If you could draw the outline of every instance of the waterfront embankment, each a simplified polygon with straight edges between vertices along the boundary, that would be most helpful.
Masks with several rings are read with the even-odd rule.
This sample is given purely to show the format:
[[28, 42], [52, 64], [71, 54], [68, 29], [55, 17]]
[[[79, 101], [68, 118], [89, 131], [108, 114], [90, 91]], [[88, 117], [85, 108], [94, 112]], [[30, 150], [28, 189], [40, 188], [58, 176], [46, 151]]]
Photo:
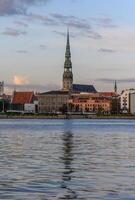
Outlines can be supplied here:
[[68, 114], [52, 115], [42, 115], [38, 114], [32, 115], [31, 114], [27, 115], [15, 115], [1, 114], [0, 117], [0, 119], [134, 119], [135, 121], [135, 115], [90, 115], [78, 114], [80, 115], [76, 114], [72, 115], [73, 114], [67, 115]]

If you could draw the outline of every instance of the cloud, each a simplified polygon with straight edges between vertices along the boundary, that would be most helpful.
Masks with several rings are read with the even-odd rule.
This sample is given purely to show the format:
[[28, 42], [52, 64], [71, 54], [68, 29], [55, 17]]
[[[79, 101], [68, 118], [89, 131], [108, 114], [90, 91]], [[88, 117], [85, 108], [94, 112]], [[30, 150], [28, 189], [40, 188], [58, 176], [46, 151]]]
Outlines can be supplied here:
[[28, 7], [34, 5], [44, 3], [46, 3], [51, 0], [0, 0], [0, 14], [1, 16], [8, 15], [26, 14], [27, 12]]
[[5, 31], [4, 30], [1, 34], [15, 37], [22, 35], [26, 35], [28, 33], [25, 31], [23, 31], [11, 28], [6, 28]]
[[98, 33], [93, 30], [89, 31], [88, 30], [85, 34], [85, 36], [89, 38], [99, 40], [97, 39], [102, 39], [104, 37], [102, 35]]
[[14, 84], [19, 86], [29, 84], [29, 82], [27, 78], [28, 77], [17, 75], [16, 74], [13, 78], [13, 82]]
[[29, 52], [25, 50], [17, 50], [16, 52], [21, 54], [25, 54]]
[[[78, 36], [83, 37], [81, 36], [86, 37], [94, 39], [102, 39], [102, 38], [101, 34], [100, 34], [93, 29], [88, 21], [82, 18], [80, 18], [73, 16], [64, 15], [56, 13], [51, 14], [47, 16], [45, 15], [43, 15], [31, 13], [31, 14], [25, 16], [24, 19], [25, 21], [30, 22], [39, 22], [44, 25], [49, 26], [56, 26], [57, 28], [60, 27], [66, 27], [72, 28], [73, 31], [70, 34], [71, 37], [76, 37]], [[52, 31], [62, 36], [63, 36], [67, 35], [61, 31], [57, 30]]]
[[54, 13], [50, 15], [55, 19], [55, 20], [62, 25], [66, 25], [67, 27], [71, 27], [84, 30], [90, 30], [91, 28], [90, 24], [84, 19], [81, 19], [77, 17], [73, 16], [68, 16], [60, 14]]
[[115, 53], [118, 52], [112, 49], [110, 49], [100, 48], [98, 51], [98, 52], [110, 54], [113, 53]]
[[28, 22], [29, 20], [31, 22], [38, 21], [44, 24], [44, 25], [48, 25], [55, 26], [59, 24], [56, 22], [57, 21], [48, 16], [44, 15], [36, 14], [32, 13], [30, 14], [25, 16], [25, 20]]
[[[54, 30], [53, 32], [57, 34], [58, 35], [66, 37], [67, 35], [67, 33], [65, 32]], [[81, 32], [80, 34], [78, 33], [76, 33], [70, 32], [70, 37], [75, 38], [75, 37], [80, 36]]]
[[[117, 79], [117, 82], [122, 83], [135, 83], [135, 78], [125, 78], [121, 79]], [[107, 83], [111, 83], [115, 81], [115, 79], [109, 78], [100, 78], [102, 79], [98, 79], [96, 80], [102, 82]]]
[[20, 27], [28, 27], [29, 25], [21, 21], [16, 21], [13, 23]]
[[39, 46], [41, 50], [46, 50], [46, 45], [42, 44]]
[[93, 24], [99, 27], [106, 28], [116, 28], [117, 26], [118, 25], [114, 24], [113, 19], [110, 17], [100, 16], [102, 17], [91, 17], [90, 20], [92, 23], [95, 23]]
[[59, 85], [55, 84], [47, 84], [43, 85], [39, 84], [30, 84], [20, 85], [16, 85], [16, 88], [15, 85], [15, 84], [6, 83], [5, 85], [6, 91], [10, 91], [11, 94], [14, 89], [15, 88], [17, 89], [15, 90], [22, 91], [33, 91], [40, 92], [44, 92], [52, 90], [57, 90], [61, 87]]
[[[64, 15], [55, 13], [51, 14], [51, 15], [57, 22], [60, 26], [64, 26], [75, 29], [77, 32], [72, 33], [71, 37], [81, 36], [90, 38], [95, 39], [102, 39], [102, 37], [98, 32], [93, 29], [89, 22], [85, 19], [79, 18], [71, 15], [69, 16]], [[64, 33], [59, 31], [53, 31], [56, 33], [60, 35], [64, 36]]]

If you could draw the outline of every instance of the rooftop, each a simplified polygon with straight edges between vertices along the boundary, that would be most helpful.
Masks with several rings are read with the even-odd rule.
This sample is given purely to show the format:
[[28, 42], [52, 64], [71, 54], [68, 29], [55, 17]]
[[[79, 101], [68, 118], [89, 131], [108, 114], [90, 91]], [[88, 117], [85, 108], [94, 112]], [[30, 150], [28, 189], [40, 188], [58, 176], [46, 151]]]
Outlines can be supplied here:
[[99, 92], [99, 95], [105, 97], [114, 97], [118, 95], [117, 93], [113, 92]]
[[72, 92], [82, 92], [95, 93], [97, 92], [94, 86], [92, 85], [76, 84], [73, 84], [72, 87]]
[[67, 91], [61, 90], [58, 90], [54, 91], [50, 91], [38, 94], [41, 95], [68, 95], [70, 93]]
[[34, 92], [14, 92], [12, 102], [14, 104], [22, 104], [31, 103], [33, 99], [34, 95]]

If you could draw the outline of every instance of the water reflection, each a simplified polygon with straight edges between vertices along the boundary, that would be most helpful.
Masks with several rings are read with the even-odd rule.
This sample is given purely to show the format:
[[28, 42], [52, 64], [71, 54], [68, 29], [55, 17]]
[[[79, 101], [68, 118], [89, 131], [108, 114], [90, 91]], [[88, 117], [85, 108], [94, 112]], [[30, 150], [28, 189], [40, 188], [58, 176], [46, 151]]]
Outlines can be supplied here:
[[64, 167], [62, 175], [62, 179], [61, 188], [63, 189], [64, 193], [63, 197], [59, 198], [62, 199], [75, 199], [77, 198], [77, 194], [76, 193], [71, 187], [72, 184], [70, 184], [72, 180], [74, 171], [73, 164], [74, 159], [73, 150], [74, 146], [73, 139], [74, 137], [71, 131], [69, 129], [66, 133], [65, 131], [63, 135], [62, 134], [63, 146], [63, 156], [61, 158], [62, 162], [64, 165]]
[[34, 124], [32, 120], [22, 121], [10, 120], [8, 121], [0, 121], [0, 199], [11, 200], [20, 200], [24, 199], [31, 200], [50, 200], [71, 199], [77, 200], [82, 199], [87, 200], [91, 199], [94, 200], [114, 200], [135, 199], [135, 186], [134, 182], [135, 178], [135, 121], [125, 121], [89, 120], [55, 120], [36, 120]]

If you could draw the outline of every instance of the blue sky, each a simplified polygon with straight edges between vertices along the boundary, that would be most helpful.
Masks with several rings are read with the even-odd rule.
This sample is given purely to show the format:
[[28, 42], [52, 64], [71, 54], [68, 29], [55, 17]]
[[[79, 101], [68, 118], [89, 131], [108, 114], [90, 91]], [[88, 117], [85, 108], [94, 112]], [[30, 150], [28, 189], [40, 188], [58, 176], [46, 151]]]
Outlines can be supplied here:
[[7, 87], [5, 88], [9, 91], [15, 87], [19, 89], [25, 89], [39, 91], [60, 88], [62, 87], [62, 78], [64, 61], [64, 57], [66, 41], [66, 33], [67, 27], [69, 27], [74, 78], [74, 82], [79, 83], [94, 84], [97, 90], [106, 91], [113, 90], [114, 82], [116, 79], [118, 82], [119, 91], [125, 88], [135, 88], [135, 11], [134, 13], [135, 4], [135, 0], [0, 0], [0, 32], [1, 36], [0, 55], [0, 80], [4, 80]]

